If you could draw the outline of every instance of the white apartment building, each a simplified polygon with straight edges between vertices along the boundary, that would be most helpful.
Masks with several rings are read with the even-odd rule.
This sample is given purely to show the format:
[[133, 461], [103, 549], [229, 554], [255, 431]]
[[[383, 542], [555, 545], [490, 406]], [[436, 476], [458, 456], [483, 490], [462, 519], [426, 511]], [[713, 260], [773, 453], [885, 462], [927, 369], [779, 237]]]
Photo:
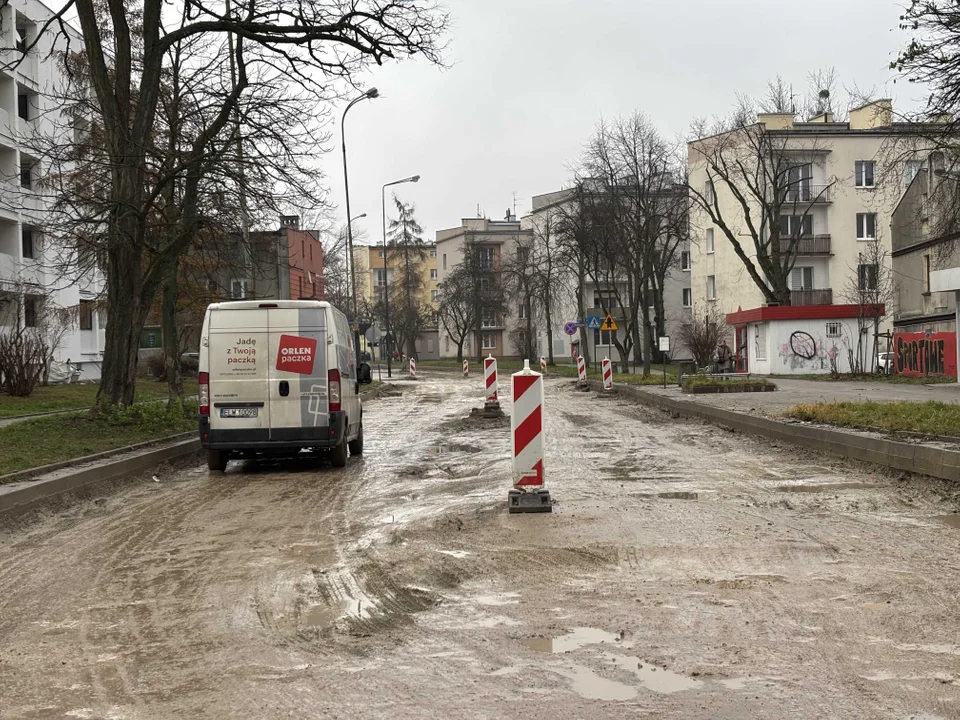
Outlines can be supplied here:
[[[867, 347], [860, 339], [836, 336], [836, 324], [825, 320], [856, 316], [854, 310], [823, 310], [823, 306], [849, 305], [858, 286], [868, 289], [878, 270], [870, 264], [871, 246], [876, 243], [890, 266], [892, 212], [921, 163], [904, 159], [903, 150], [919, 139], [917, 126], [894, 122], [891, 100], [879, 100], [851, 111], [848, 122], [835, 122], [829, 112], [802, 123], [791, 114], [759, 114], [758, 121], [791, 159], [791, 167], [796, 166], [797, 185], [792, 190], [804, 201], [801, 215], [780, 216], [781, 232], [799, 236], [799, 254], [790, 275], [791, 307], [786, 315], [806, 324], [798, 331], [811, 338], [818, 359], [805, 358], [791, 351], [789, 323], [778, 322], [777, 337], [770, 336], [759, 321], [739, 326], [739, 319], [754, 316], [741, 314], [765, 306], [765, 300], [726, 236], [703, 209], [692, 204], [690, 276], [694, 306], [712, 305], [729, 316], [733, 345], [743, 358], [737, 368], [745, 372], [755, 366], [758, 352], [762, 366], [773, 372], [829, 371], [825, 347], [838, 345], [835, 355], [847, 357], [846, 347]], [[754, 262], [756, 253], [741, 206], [722, 182], [711, 182], [701, 145], [714, 139], [692, 141], [688, 147], [689, 186], [706, 194], [713, 193], [729, 228], [742, 237], [741, 245]], [[892, 310], [888, 308], [880, 330], [889, 330]], [[782, 363], [770, 365], [768, 354], [780, 355]], [[900, 144], [895, 162], [892, 143], [909, 140]], [[760, 207], [751, 212], [754, 224], [760, 216]]]
[[[67, 251], [44, 236], [44, 225], [51, 199], [43, 195], [41, 180], [46, 169], [44, 159], [28, 149], [44, 145], [37, 138], [51, 138], [69, 128], [69, 118], [60, 110], [64, 78], [59, 68], [60, 57], [53, 51], [66, 49], [66, 40], [51, 28], [23, 58], [23, 52], [36, 38], [39, 30], [54, 11], [36, 0], [12, 0], [0, 9], [0, 77], [0, 333], [18, 319], [27, 324], [34, 323], [48, 301], [59, 307], [75, 309], [76, 324], [69, 329], [53, 357], [60, 363], [69, 359], [85, 379], [99, 379], [105, 336], [106, 314], [96, 302], [104, 286], [102, 277], [76, 278], [76, 273], [64, 272]], [[80, 32], [69, 29], [73, 48], [83, 47]], [[16, 67], [9, 66], [22, 57]]]

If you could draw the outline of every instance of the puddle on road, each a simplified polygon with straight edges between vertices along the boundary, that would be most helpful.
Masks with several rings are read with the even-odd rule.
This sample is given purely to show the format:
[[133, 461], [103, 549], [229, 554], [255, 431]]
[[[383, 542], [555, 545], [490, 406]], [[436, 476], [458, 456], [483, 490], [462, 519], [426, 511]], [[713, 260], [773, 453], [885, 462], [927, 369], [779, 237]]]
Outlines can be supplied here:
[[460, 452], [467, 453], [475, 453], [480, 452], [479, 448], [473, 446], [460, 444], [454, 444], [441, 444], [430, 447], [428, 451], [432, 454], [444, 454]]
[[782, 492], [805, 493], [810, 493], [829, 492], [841, 490], [877, 489], [883, 486], [873, 483], [849, 482], [841, 482], [839, 483], [815, 484], [800, 484], [778, 485], [775, 489]]
[[960, 529], [960, 514], [950, 514], [946, 515], [936, 516], [935, 519], [953, 528]]
[[301, 614], [301, 622], [302, 626], [312, 628], [325, 628], [334, 624], [336, 620], [342, 616], [350, 614], [351, 610], [357, 612], [357, 602], [353, 600], [345, 600], [333, 605], [317, 605], [306, 608]]
[[703, 682], [647, 663], [636, 657], [608, 655], [607, 659], [615, 666], [632, 673], [638, 678], [646, 689], [661, 694], [669, 694], [681, 691], [698, 689], [703, 686]]
[[519, 603], [520, 593], [514, 592], [505, 592], [507, 593], [480, 595], [473, 599], [477, 604], [487, 606], [501, 606]]
[[523, 639], [522, 643], [532, 650], [556, 654], [569, 652], [591, 644], [609, 643], [620, 642], [619, 635], [594, 628], [584, 627], [578, 627], [560, 637], [532, 637]]
[[657, 497], [663, 499], [698, 500], [699, 494], [695, 492], [674, 491], [672, 492], [665, 492], [657, 493]]
[[554, 668], [553, 671], [570, 680], [572, 689], [583, 698], [588, 699], [611, 701], [617, 701], [630, 700], [638, 694], [636, 688], [622, 683], [606, 679], [597, 675], [588, 668], [580, 665], [574, 665], [567, 669]]

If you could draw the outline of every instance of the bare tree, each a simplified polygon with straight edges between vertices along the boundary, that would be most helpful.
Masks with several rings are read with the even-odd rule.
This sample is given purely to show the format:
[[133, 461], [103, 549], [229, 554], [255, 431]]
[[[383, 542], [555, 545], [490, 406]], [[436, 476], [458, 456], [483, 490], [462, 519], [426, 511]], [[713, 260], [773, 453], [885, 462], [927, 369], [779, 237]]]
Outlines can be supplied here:
[[512, 329], [509, 338], [522, 357], [532, 359], [536, 357], [536, 327], [535, 316], [539, 315], [540, 305], [539, 301], [540, 269], [540, 249], [532, 238], [525, 241], [520, 239], [516, 246], [515, 253], [504, 261], [503, 266], [504, 289], [516, 304], [519, 324]]
[[0, 336], [0, 387], [9, 395], [27, 397], [48, 377], [50, 363], [65, 334], [75, 323], [75, 309], [61, 308], [54, 303], [52, 294], [26, 283], [17, 283], [12, 287], [0, 294], [0, 324], [7, 328]]
[[[421, 55], [439, 63], [438, 37], [446, 28], [446, 16], [431, 5], [390, 0], [346, 2], [275, 0], [234, 6], [193, 2], [184, 5], [181, 13], [166, 13], [162, 0], [131, 4], [118, 1], [68, 0], [37, 35], [58, 31], [66, 14], [75, 12], [85, 41], [81, 54], [70, 48], [74, 74], [89, 88], [100, 168], [109, 168], [80, 206], [92, 232], [102, 239], [110, 310], [99, 402], [129, 404], [133, 399], [139, 333], [164, 277], [203, 224], [198, 190], [208, 177], [209, 161], [227, 154], [235, 134], [231, 123], [251, 84], [314, 101], [327, 101], [352, 85], [367, 66], [401, 56]], [[165, 168], [149, 159], [157, 136], [158, 107], [170, 65], [169, 52], [179, 43], [197, 41], [213, 69], [204, 76], [211, 82], [210, 96], [218, 99], [176, 162]], [[171, 183], [178, 184], [183, 203], [175, 229], [161, 233], [162, 242], [152, 241], [153, 225], [162, 215], [156, 204]], [[283, 147], [283, 136], [275, 133], [279, 146], [256, 145], [263, 153]], [[222, 58], [231, 59], [234, 74], [224, 68]], [[301, 117], [310, 115], [304, 102]]]
[[[885, 249], [878, 230], [877, 238], [860, 244], [857, 268], [849, 276], [841, 291], [843, 302], [857, 306], [857, 321], [858, 331], [855, 347], [848, 347], [848, 356], [851, 373], [875, 372], [877, 357], [875, 349], [881, 317], [880, 306], [888, 306], [897, 297], [898, 285], [893, 270], [890, 255]], [[836, 358], [831, 358], [834, 373], [839, 372]], [[871, 332], [874, 342], [869, 341]]]
[[693, 309], [690, 320], [681, 325], [678, 333], [680, 342], [691, 352], [698, 367], [703, 368], [711, 365], [720, 340], [725, 336], [727, 329], [725, 318], [712, 302], [704, 305], [699, 305]]
[[457, 362], [462, 362], [464, 354], [464, 345], [476, 326], [474, 292], [475, 279], [471, 277], [469, 269], [463, 264], [458, 264], [440, 285], [438, 294], [439, 320], [446, 332], [454, 341], [457, 346]]

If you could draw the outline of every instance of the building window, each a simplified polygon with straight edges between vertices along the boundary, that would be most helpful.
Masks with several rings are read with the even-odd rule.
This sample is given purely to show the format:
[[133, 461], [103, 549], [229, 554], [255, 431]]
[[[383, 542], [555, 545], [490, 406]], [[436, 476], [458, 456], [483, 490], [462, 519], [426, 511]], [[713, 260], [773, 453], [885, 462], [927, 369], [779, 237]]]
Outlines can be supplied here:
[[714, 228], [710, 228], [706, 230], [706, 253], [711, 254], [715, 252]]
[[610, 346], [614, 344], [613, 342], [615, 331], [607, 330], [602, 330], [596, 329], [594, 332], [594, 337], [595, 345], [600, 346]]
[[35, 162], [25, 157], [21, 156], [20, 179], [20, 183], [21, 187], [28, 189], [32, 188], [33, 182], [33, 174]]
[[430, 272], [430, 279], [434, 281], [438, 280], [438, 271], [435, 269], [431, 269]]
[[386, 255], [386, 252], [382, 250], [378, 252], [378, 257], [381, 259], [385, 259]]
[[489, 310], [483, 310], [481, 313], [481, 327], [496, 327], [500, 324], [497, 321], [496, 313]]
[[437, 256], [437, 251], [435, 248], [431, 248], [429, 252], [429, 256], [432, 258], [436, 258]]
[[303, 297], [303, 278], [302, 276], [298, 276], [298, 298], [302, 299]]
[[79, 305], [79, 326], [80, 330], [92, 330], [93, 306], [93, 302], [88, 300], [80, 300]]
[[233, 279], [231, 283], [231, 298], [238, 300], [247, 298], [247, 280]]
[[26, 327], [37, 327], [37, 299], [34, 297], [28, 296], [24, 298], [24, 323]]
[[445, 346], [445, 351], [450, 351], [451, 347], [451, 340], [449, 336], [445, 336], [445, 340], [444, 344]]
[[692, 307], [692, 288], [682, 288], [682, 306], [686, 308]]
[[382, 287], [386, 285], [390, 275], [390, 271], [382, 268], [377, 268], [373, 270], [374, 274], [374, 282], [376, 286]]
[[496, 333], [481, 333], [482, 349], [496, 349], [497, 346], [496, 341]]
[[904, 163], [903, 172], [903, 178], [904, 188], [910, 185], [916, 175], [922, 167], [922, 161], [916, 160], [909, 160]]
[[790, 277], [790, 289], [794, 291], [805, 290], [809, 290], [813, 289], [814, 268], [811, 266], [799, 266], [792, 269]]
[[527, 317], [527, 306], [526, 302], [521, 302], [518, 307], [518, 319], [525, 320]]
[[478, 267], [482, 269], [488, 269], [493, 268], [495, 251], [493, 247], [479, 247], [477, 251]]
[[215, 294], [218, 292], [218, 284], [216, 280], [208, 280], [208, 292]]
[[707, 277], [707, 284], [706, 289], [707, 295], [707, 299], [712, 301], [717, 299], [716, 293], [716, 289], [715, 276], [711, 275]]
[[681, 270], [686, 271], [691, 271], [691, 255], [689, 251], [681, 251]]
[[437, 290], [431, 290], [431, 302], [437, 302], [438, 298], [438, 295], [439, 291]]
[[923, 274], [923, 293], [930, 293], [930, 276], [931, 262], [930, 255], [928, 254], [922, 256], [923, 268], [922, 270]]
[[813, 235], [813, 219], [812, 215], [780, 215], [780, 237], [792, 237], [809, 236]]
[[755, 360], [767, 360], [766, 323], [758, 323], [754, 325], [755, 343]]
[[22, 256], [26, 259], [32, 259], [35, 257], [34, 234], [32, 229], [25, 227], [21, 230], [22, 242]]
[[20, 92], [18, 95], [18, 117], [25, 120], [31, 119], [30, 106], [30, 95], [24, 92]]
[[709, 203], [713, 203], [715, 199], [715, 192], [714, 185], [712, 181], [708, 180], [705, 184], [704, 189], [704, 196], [705, 200]]
[[842, 326], [840, 322], [826, 322], [825, 333], [827, 338], [840, 338], [842, 333]]
[[875, 185], [875, 165], [874, 161], [855, 161], [855, 183], [857, 188], [873, 188]]
[[857, 239], [862, 240], [871, 240], [876, 238], [876, 213], [857, 213], [856, 217], [857, 229]]
[[443, 253], [442, 260], [442, 266], [445, 271], [447, 268], [447, 255]]
[[858, 267], [858, 288], [862, 291], [877, 291], [877, 264], [860, 264]]

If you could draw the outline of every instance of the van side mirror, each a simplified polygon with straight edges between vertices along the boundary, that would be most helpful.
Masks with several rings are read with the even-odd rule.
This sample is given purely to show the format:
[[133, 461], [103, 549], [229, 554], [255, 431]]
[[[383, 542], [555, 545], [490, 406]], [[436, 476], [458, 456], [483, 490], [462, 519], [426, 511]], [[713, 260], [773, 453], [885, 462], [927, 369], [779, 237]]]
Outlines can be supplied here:
[[362, 385], [370, 384], [372, 381], [372, 373], [369, 364], [365, 363], [360, 363], [358, 367], [357, 374], [358, 383]]

